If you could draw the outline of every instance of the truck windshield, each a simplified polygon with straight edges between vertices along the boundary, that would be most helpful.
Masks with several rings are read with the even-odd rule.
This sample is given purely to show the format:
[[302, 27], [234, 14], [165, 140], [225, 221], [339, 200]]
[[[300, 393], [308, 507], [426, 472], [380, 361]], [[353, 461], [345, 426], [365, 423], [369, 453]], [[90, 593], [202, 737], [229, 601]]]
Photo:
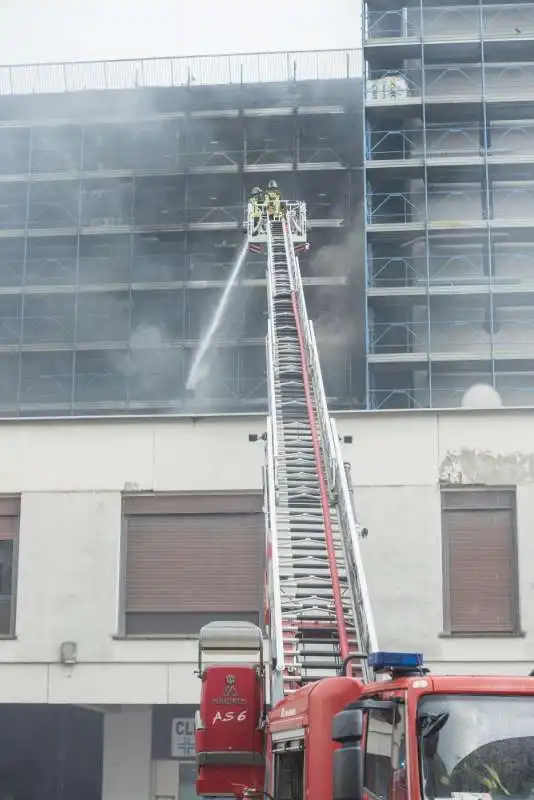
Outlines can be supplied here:
[[418, 710], [418, 729], [420, 746], [422, 787], [426, 798], [451, 798], [457, 793], [467, 793], [461, 800], [483, 800], [490, 797], [515, 798], [534, 797], [534, 697], [495, 695], [464, 696], [458, 695], [433, 695], [421, 700]]

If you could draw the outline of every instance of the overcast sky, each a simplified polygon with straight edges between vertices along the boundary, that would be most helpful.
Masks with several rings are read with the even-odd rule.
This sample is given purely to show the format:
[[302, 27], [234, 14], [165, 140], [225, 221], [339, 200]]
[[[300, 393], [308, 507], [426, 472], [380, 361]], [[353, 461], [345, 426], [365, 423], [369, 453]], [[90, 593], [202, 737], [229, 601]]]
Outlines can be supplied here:
[[257, 0], [134, 0], [0, 0], [0, 61], [4, 64], [11, 64], [79, 60], [90, 60], [302, 49], [320, 49], [358, 47], [360, 8], [357, 0], [290, 0], [286, 3]]

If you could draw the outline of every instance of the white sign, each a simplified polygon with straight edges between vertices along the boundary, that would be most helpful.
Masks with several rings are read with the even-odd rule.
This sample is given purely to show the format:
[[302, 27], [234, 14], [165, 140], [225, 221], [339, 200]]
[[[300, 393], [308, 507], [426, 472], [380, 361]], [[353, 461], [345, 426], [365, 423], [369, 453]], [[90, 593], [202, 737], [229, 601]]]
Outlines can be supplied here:
[[171, 758], [191, 758], [195, 756], [195, 731], [194, 718], [174, 718], [172, 721], [171, 744]]

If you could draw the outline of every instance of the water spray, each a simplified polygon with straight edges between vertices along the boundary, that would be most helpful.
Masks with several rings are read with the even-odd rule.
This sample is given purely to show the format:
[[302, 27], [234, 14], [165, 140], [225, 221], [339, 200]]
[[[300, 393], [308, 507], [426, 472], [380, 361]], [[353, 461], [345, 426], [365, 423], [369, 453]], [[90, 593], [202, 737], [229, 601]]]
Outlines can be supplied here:
[[202, 378], [204, 374], [203, 365], [204, 358], [212, 343], [215, 334], [221, 322], [232, 291], [244, 262], [248, 247], [248, 241], [246, 238], [238, 256], [225, 288], [216, 307], [212, 320], [196, 351], [186, 384], [186, 391], [191, 391], [195, 389]]

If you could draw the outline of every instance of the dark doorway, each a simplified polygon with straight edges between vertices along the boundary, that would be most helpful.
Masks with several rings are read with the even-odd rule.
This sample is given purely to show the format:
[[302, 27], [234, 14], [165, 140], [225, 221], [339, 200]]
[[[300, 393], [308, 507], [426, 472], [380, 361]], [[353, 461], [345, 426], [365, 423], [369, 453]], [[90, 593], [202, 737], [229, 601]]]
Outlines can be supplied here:
[[0, 705], [0, 800], [101, 800], [102, 786], [103, 735], [103, 716], [96, 712], [72, 706], [18, 704], [14, 705]]

